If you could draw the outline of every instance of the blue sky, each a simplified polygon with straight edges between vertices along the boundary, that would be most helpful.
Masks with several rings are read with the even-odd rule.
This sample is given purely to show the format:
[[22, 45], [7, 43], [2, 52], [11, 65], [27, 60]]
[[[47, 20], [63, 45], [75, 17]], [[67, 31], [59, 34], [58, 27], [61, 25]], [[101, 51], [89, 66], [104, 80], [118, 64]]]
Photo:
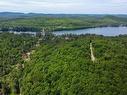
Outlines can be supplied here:
[[127, 0], [0, 0], [0, 12], [8, 11], [15, 12], [22, 12], [27, 13], [31, 12], [38, 13], [57, 13], [74, 14], [127, 14]]

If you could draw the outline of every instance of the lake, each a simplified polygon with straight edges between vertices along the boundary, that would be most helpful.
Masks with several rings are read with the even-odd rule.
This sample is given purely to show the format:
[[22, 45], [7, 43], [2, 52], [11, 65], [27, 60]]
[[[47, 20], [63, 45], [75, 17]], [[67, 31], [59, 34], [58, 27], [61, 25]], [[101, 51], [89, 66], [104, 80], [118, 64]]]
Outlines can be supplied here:
[[[58, 31], [52, 33], [55, 34], [57, 36], [69, 34], [81, 35], [82, 34], [93, 34], [107, 36], [115, 36], [127, 34], [127, 27], [126, 27], [120, 26], [122, 27], [102, 27], [94, 28], [84, 29], [76, 30], [72, 30]], [[26, 34], [35, 35], [35, 37], [37, 32], [30, 32], [32, 31], [23, 32], [9, 31], [11, 33], [18, 34], [22, 34], [22, 33]], [[1, 30], [0, 32], [2, 32]]]
[[127, 27], [120, 26], [122, 27], [105, 27], [91, 28], [87, 29], [75, 30], [71, 30], [67, 31], [69, 30], [61, 31], [57, 31], [52, 33], [56, 35], [58, 36], [59, 35], [73, 34], [79, 35], [84, 34], [94, 34], [98, 35], [111, 36], [115, 36], [127, 34]]

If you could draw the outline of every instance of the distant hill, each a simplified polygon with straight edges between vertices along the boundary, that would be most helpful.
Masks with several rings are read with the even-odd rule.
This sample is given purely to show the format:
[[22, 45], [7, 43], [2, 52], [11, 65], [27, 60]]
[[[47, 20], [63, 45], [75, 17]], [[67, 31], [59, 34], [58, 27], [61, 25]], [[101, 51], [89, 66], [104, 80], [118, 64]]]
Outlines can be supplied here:
[[[1, 19], [6, 18], [6, 19], [9, 18], [7, 19], [14, 18], [20, 18], [33, 17], [44, 17], [42, 16], [51, 17], [89, 17], [87, 16], [92, 17], [98, 17], [96, 18], [100, 17], [98, 18], [106, 16], [108, 14], [50, 14], [36, 13], [27, 13], [13, 12], [0, 12], [0, 18], [3, 18]], [[127, 15], [123, 15], [125, 14], [121, 15], [117, 14], [119, 15], [112, 15], [115, 16], [120, 17], [127, 18]]]
[[3, 18], [18, 18], [27, 17], [38, 16], [42, 16], [44, 14], [41, 14], [29, 13], [28, 14], [16, 12], [0, 12], [0, 17]]

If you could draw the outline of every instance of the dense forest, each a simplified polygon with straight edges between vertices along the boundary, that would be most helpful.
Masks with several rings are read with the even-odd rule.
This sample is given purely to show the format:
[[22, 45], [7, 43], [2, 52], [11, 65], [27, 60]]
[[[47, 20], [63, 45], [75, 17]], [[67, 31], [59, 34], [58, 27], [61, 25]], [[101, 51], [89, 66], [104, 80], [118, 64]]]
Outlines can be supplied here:
[[0, 30], [3, 31], [31, 31], [38, 32], [42, 31], [43, 27], [46, 31], [51, 31], [49, 32], [60, 30], [67, 30], [80, 29], [96, 27], [113, 26], [125, 25], [126, 27], [127, 23], [127, 18], [115, 16], [108, 15], [102, 16], [77, 16], [79, 17], [73, 16], [71, 17], [67, 16], [59, 17], [61, 16], [56, 16], [56, 17], [51, 15], [50, 17], [48, 16], [33, 17], [21, 18], [17, 18], [1, 20], [0, 26]]
[[16, 91], [18, 93], [19, 88], [16, 86], [20, 84], [19, 83], [21, 76], [22, 71], [24, 67], [24, 61], [22, 57], [24, 56], [22, 55], [34, 48], [35, 43], [36, 45], [37, 38], [31, 37], [30, 35], [26, 35], [22, 34], [23, 35], [17, 35], [6, 33], [0, 33], [0, 93], [4, 92], [4, 95], [10, 95], [7, 93], [15, 93], [16, 95]]
[[[41, 38], [36, 37], [32, 37], [29, 35], [17, 35], [6, 33], [1, 33], [0, 36], [0, 75], [0, 93], [5, 93], [5, 95], [20, 95], [18, 94], [25, 95], [126, 95], [127, 93], [127, 47], [127, 37], [126, 35], [114, 37], [108, 37], [93, 35], [81, 35], [77, 36], [75, 35], [71, 35], [55, 36], [51, 34], [48, 34]], [[30, 56], [30, 61], [24, 61], [22, 55], [32, 51], [35, 50]], [[94, 62], [91, 61], [90, 46], [91, 42], [93, 46], [93, 50], [96, 61]], [[40, 39], [40, 43], [37, 47], [36, 44]]]
[[[48, 42], [49, 43], [42, 44], [31, 57], [32, 60], [27, 64], [25, 69], [23, 73], [24, 73], [22, 84], [22, 94], [25, 95], [126, 95], [127, 93], [127, 61], [127, 36], [111, 37], [107, 37], [92, 35], [87, 35], [85, 36], [69, 36], [67, 40], [66, 39], [65, 41], [66, 37], [63, 37], [58, 39], [52, 38], [54, 39], [52, 43], [52, 44]], [[89, 46], [91, 39], [93, 44], [95, 56], [96, 58], [96, 62], [92, 63], [90, 56], [90, 51]]]

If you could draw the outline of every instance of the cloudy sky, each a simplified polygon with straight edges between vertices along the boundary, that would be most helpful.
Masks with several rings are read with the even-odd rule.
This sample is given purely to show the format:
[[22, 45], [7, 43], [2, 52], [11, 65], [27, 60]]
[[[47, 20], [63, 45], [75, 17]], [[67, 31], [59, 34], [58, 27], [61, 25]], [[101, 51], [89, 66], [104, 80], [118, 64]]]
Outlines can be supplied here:
[[0, 0], [0, 12], [18, 12], [22, 12], [27, 13], [31, 12], [38, 13], [60, 13], [81, 14], [127, 14], [127, 0]]

